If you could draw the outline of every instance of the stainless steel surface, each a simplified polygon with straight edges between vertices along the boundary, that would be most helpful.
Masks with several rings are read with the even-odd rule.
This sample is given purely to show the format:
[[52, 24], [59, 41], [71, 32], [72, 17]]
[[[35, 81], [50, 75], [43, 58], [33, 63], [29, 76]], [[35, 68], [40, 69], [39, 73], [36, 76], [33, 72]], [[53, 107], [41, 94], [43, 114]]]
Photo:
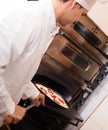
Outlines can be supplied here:
[[90, 17], [86, 15], [86, 16], [83, 15], [80, 19], [79, 21], [85, 25], [90, 31], [94, 33], [94, 35], [95, 35], [100, 39], [101, 43], [101, 45], [97, 46], [101, 49], [103, 49], [105, 45], [106, 45], [108, 41], [108, 37], [97, 25], [93, 20], [89, 18]]
[[68, 68], [70, 72], [74, 72], [75, 73], [87, 81], [93, 80], [91, 79], [97, 74], [99, 70], [99, 66], [91, 59], [86, 56], [83, 52], [76, 47], [62, 36], [61, 35], [57, 35], [51, 45], [46, 53], [48, 55], [57, 61], [61, 64]]
[[[98, 50], [102, 51], [104, 53], [103, 49], [104, 49], [108, 41], [108, 37], [105, 35], [106, 34], [102, 32], [90, 18], [86, 16], [82, 16], [80, 20], [78, 21], [80, 22], [92, 32], [101, 42], [101, 43], [97, 48], [97, 49], [94, 47], [85, 39], [76, 31], [74, 29], [75, 24], [72, 24], [74, 23], [65, 26], [59, 25], [60, 26], [62, 31], [63, 31], [68, 35], [71, 37], [77, 42], [86, 50], [90, 53], [95, 57], [97, 57], [95, 58], [99, 60], [98, 61], [103, 63], [104, 65], [107, 61], [107, 57], [106, 59], [105, 56], [102, 55]], [[95, 41], [93, 44], [95, 45]]]

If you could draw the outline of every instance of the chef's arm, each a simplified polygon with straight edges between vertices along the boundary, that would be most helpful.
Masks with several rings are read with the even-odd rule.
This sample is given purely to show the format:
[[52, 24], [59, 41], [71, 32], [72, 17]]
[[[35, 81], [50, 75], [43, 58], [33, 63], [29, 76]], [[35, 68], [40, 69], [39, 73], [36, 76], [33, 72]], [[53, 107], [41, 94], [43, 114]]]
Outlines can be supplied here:
[[40, 92], [39, 91], [31, 81], [26, 84], [25, 85], [26, 90], [25, 91], [23, 95], [22, 99], [24, 99], [24, 100], [28, 98], [32, 99], [36, 98], [39, 94]]
[[1, 120], [7, 116], [8, 115], [13, 113], [15, 108], [15, 104], [7, 90], [5, 86], [5, 82], [2, 76], [2, 73], [4, 73], [5, 69], [9, 62], [11, 54], [10, 55], [11, 46], [9, 41], [7, 37], [9, 37], [6, 35], [8, 35], [6, 30], [4, 26], [0, 24], [0, 122], [1, 124]]
[[9, 115], [13, 114], [14, 113], [15, 105], [15, 104], [7, 90], [6, 90], [3, 79], [2, 78], [1, 76], [0, 79], [0, 117], [3, 119]]
[[6, 118], [7, 119], [8, 116], [11, 116], [13, 119], [12, 123], [16, 124], [17, 123], [21, 120], [22, 120], [22, 119], [24, 116], [26, 112], [26, 109], [18, 105], [15, 105], [15, 104], [10, 95], [6, 89], [2, 78], [0, 76], [0, 126], [4, 125], [3, 124], [3, 122]]
[[[4, 125], [3, 124], [4, 119], [8, 116], [10, 115], [11, 116], [12, 114], [13, 118], [18, 119], [19, 119], [19, 112], [20, 114], [21, 112], [20, 117], [23, 117], [24, 113], [23, 115], [21, 111], [23, 110], [18, 106], [16, 105], [15, 104], [12, 98], [10, 93], [7, 90], [5, 85], [5, 81], [3, 77], [2, 78], [2, 74], [6, 71], [5, 70], [7, 67], [11, 59], [12, 52], [11, 54], [12, 46], [12, 42], [10, 42], [10, 39], [8, 35], [11, 33], [9, 32], [8, 34], [7, 27], [6, 29], [4, 25], [0, 23], [0, 126]], [[13, 85], [12, 87], [14, 87]]]

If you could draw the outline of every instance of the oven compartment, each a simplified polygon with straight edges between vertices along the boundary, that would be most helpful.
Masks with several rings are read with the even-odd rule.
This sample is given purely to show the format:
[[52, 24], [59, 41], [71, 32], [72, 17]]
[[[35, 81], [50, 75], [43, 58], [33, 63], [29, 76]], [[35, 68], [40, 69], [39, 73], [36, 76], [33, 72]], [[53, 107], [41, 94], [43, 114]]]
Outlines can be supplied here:
[[104, 50], [103, 49], [106, 45], [108, 42], [108, 37], [97, 25], [88, 15], [84, 15], [80, 18], [79, 22], [83, 24], [84, 26], [88, 28], [88, 30], [92, 32], [98, 39], [99, 37], [99, 39], [101, 43], [98, 47], [100, 50]]
[[[64, 67], [60, 65], [56, 64], [56, 65], [51, 62], [52, 61], [48, 58], [50, 57], [45, 56], [44, 58], [45, 62], [43, 63], [41, 63], [41, 64], [36, 75], [34, 77], [32, 81], [35, 82], [42, 84], [46, 86], [48, 86], [56, 91], [61, 94], [63, 98], [64, 96], [64, 100], [68, 103], [68, 105], [72, 107], [73, 106], [73, 102], [76, 100], [79, 95], [87, 85], [85, 84], [83, 80], [80, 80], [80, 77], [76, 75], [77, 76], [72, 75], [68, 73], [67, 68]], [[48, 60], [48, 62], [50, 61], [54, 66], [54, 67], [50, 64], [46, 63]], [[60, 67], [59, 71], [56, 67], [57, 66], [58, 68]], [[46, 57], [47, 59], [47, 60], [46, 62]]]
[[[108, 54], [107, 53], [108, 51], [106, 52], [108, 41], [108, 37], [96, 24], [90, 17], [86, 15], [82, 15], [80, 18], [79, 23], [83, 25], [84, 28], [82, 28], [83, 30], [79, 32], [81, 33], [82, 31], [83, 36], [85, 34], [86, 36], [86, 30], [88, 34], [93, 33], [91, 34], [95, 36], [93, 37], [97, 37], [95, 38], [98, 40], [94, 41], [94, 43], [89, 42], [89, 44], [93, 44], [94, 47], [102, 53], [100, 54], [103, 54], [108, 60]], [[91, 37], [91, 40], [89, 39], [91, 42], [93, 38]], [[75, 23], [73, 26], [74, 29], [75, 25]], [[99, 44], [94, 44], [96, 43], [101, 43]], [[89, 37], [90, 39], [90, 36], [88, 36]], [[80, 27], [79, 29], [81, 29]], [[85, 27], [85, 31], [84, 29]], [[89, 32], [91, 33], [88, 33]]]
[[[72, 72], [66, 67], [62, 65], [54, 59], [48, 55], [46, 53], [43, 58], [38, 70], [38, 71], [34, 77], [33, 80], [33, 82], [36, 82], [50, 87], [51, 88], [55, 90], [62, 95], [63, 98], [64, 96], [64, 100], [68, 103], [70, 107], [75, 107], [76, 110], [79, 109], [80, 106], [83, 105], [83, 104], [92, 92], [92, 88], [87, 88], [88, 86], [89, 85], [85, 83], [84, 79], [83, 79], [78, 75], [76, 73]], [[85, 95], [87, 96], [82, 96]]]
[[[107, 41], [104, 43], [101, 41], [99, 36], [103, 37], [102, 36], [102, 34], [98, 28], [96, 28], [95, 32], [91, 32], [87, 27], [80, 22], [77, 22], [74, 26], [74, 30], [80, 34], [87, 42], [101, 53], [104, 57], [108, 58], [108, 56], [103, 50], [104, 47], [105, 49], [107, 42], [108, 44], [108, 38]], [[97, 33], [99, 35], [97, 38]]]
[[67, 68], [70, 72], [74, 72], [75, 73], [81, 77], [86, 81], [88, 81], [92, 80], [92, 78], [97, 74], [99, 70], [99, 66], [95, 61], [91, 59], [79, 49], [75, 46], [69, 41], [61, 35], [57, 35], [51, 44], [46, 53], [48, 55], [61, 64]]
[[[101, 64], [106, 64], [108, 60], [107, 61], [107, 56], [104, 56], [107, 54], [101, 54], [105, 52], [107, 53], [107, 45], [108, 44], [104, 45], [103, 49], [99, 50], [98, 50], [93, 46], [85, 39], [83, 39], [85, 38], [78, 33], [78, 32], [73, 29], [73, 26], [76, 26], [72, 24], [68, 24], [70, 25], [63, 26], [59, 25], [60, 27], [60, 31], [61, 33], [65, 33], [67, 35], [72, 39], [78, 43], [76, 44], [80, 44], [78, 45], [83, 48], [87, 53], [91, 54], [94, 58], [94, 59], [99, 60], [97, 61]], [[94, 42], [93, 44], [95, 44]]]

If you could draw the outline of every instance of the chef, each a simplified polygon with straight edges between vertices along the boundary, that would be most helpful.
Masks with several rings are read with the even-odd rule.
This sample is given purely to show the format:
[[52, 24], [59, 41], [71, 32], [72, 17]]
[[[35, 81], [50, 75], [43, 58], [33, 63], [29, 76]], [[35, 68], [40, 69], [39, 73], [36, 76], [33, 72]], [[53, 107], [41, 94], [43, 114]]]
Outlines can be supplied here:
[[35, 130], [35, 126], [31, 125], [30, 121], [27, 120], [26, 126], [21, 124], [22, 120], [26, 113], [26, 109], [18, 105], [18, 104], [21, 99], [25, 99], [30, 98], [37, 107], [41, 105], [45, 106], [45, 96], [41, 93], [38, 90], [31, 81], [33, 77], [36, 73], [42, 58], [47, 49], [54, 37], [57, 33], [59, 28], [57, 26], [57, 21], [64, 25], [74, 22], [78, 20], [82, 14], [86, 14], [92, 7], [95, 4], [96, 0], [41, 0], [37, 1], [15, 0], [4, 0], [0, 2], [0, 126], [2, 126], [4, 120], [8, 115], [14, 118], [13, 125], [11, 129], [30, 130], [30, 129]]

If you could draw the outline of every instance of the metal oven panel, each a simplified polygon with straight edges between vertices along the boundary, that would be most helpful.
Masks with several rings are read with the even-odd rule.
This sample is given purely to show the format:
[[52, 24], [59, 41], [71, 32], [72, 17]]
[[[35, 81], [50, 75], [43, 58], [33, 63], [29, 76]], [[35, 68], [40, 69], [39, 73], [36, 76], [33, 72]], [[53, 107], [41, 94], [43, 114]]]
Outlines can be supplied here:
[[[94, 39], [94, 47], [98, 47], [96, 48], [104, 53], [102, 54], [106, 54], [107, 59], [108, 57], [107, 53], [104, 52], [104, 50], [106, 46], [106, 45], [108, 42], [108, 37], [96, 24], [93, 20], [88, 17], [90, 16], [85, 15], [87, 16], [84, 15], [80, 18], [79, 23], [83, 25], [82, 32], [84, 35], [82, 36], [87, 35], [86, 37], [85, 40], [87, 37], [90, 37], [91, 40], [92, 42]], [[73, 25], [73, 29], [75, 26], [77, 25]], [[96, 42], [100, 44], [95, 44]], [[91, 38], [90, 35], [92, 36], [92, 37]], [[86, 34], [87, 32], [88, 34]], [[95, 35], [93, 36], [91, 35]], [[89, 36], [88, 35], [89, 34]]]
[[70, 35], [70, 38], [74, 39], [76, 42], [88, 52], [101, 63], [106, 64], [107, 63], [107, 59], [95, 48], [91, 45], [78, 33], [73, 29], [71, 24], [68, 25], [64, 27], [61, 27], [61, 30], [59, 30], [65, 32], [69, 37]]
[[65, 67], [69, 69], [70, 72], [74, 72], [75, 73], [81, 77], [85, 80], [88, 81], [92, 80], [93, 77], [97, 74], [99, 70], [99, 66], [91, 59], [89, 58], [81, 51], [61, 35], [57, 35], [53, 41], [51, 45], [48, 49], [46, 53], [48, 55], [57, 61], [61, 64], [65, 66]]
[[92, 32], [98, 37], [102, 44], [99, 46], [100, 49], [103, 48], [108, 41], [108, 37], [97, 25], [90, 17], [86, 15], [87, 16], [83, 15], [80, 19], [79, 21], [84, 25]]

